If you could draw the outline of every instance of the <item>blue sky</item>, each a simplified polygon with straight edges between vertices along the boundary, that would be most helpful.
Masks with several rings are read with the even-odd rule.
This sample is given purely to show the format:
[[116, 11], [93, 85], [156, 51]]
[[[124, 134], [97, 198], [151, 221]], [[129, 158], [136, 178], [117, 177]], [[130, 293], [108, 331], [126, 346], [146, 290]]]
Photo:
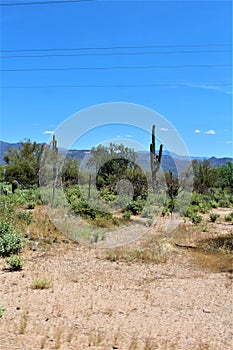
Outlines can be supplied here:
[[[0, 140], [10, 142], [17, 142], [26, 138], [40, 142], [47, 142], [50, 135], [62, 123], [80, 110], [104, 103], [115, 102], [135, 103], [156, 111], [161, 115], [176, 129], [192, 156], [232, 156], [232, 46], [232, 16], [231, 1], [90, 1], [51, 3], [35, 5], [30, 4], [16, 6], [15, 3], [32, 3], [36, 0], [3, 0], [0, 7], [1, 15], [1, 126]], [[123, 138], [142, 143], [147, 147], [146, 136], [136, 128], [115, 124], [108, 128], [98, 128], [90, 132], [90, 137], [82, 137], [77, 144], [79, 148], [89, 148], [108, 139]], [[158, 124], [157, 128], [165, 133], [163, 126]]]

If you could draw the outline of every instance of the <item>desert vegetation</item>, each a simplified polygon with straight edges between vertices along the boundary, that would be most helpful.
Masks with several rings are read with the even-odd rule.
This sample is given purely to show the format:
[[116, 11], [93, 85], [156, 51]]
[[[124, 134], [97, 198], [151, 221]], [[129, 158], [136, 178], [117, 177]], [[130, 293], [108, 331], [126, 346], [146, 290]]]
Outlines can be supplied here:
[[[149, 318], [154, 319], [150, 309], [157, 315], [159, 305], [152, 288], [158, 289], [158, 296], [161, 292], [158, 281], [166, 276], [182, 282], [182, 273], [179, 268], [187, 273], [204, 288], [200, 279], [214, 274], [213, 281], [221, 283], [221, 292], [229, 295], [232, 278], [233, 224], [233, 163], [228, 163], [213, 169], [207, 161], [192, 161], [189, 167], [177, 176], [172, 171], [164, 172], [159, 168], [163, 149], [156, 155], [152, 137], [152, 150], [157, 163], [151, 162], [153, 176], [139, 167], [135, 150], [119, 145], [100, 146], [93, 148], [85, 171], [79, 167], [77, 159], [67, 158], [59, 152], [54, 139], [52, 146], [40, 145], [29, 141], [22, 142], [20, 149], [7, 151], [5, 158], [6, 164], [0, 167], [1, 192], [0, 199], [0, 251], [3, 281], [0, 302], [0, 322], [6, 322], [5, 331], [10, 323], [10, 312], [18, 312], [10, 331], [25, 337], [24, 349], [32, 331], [36, 340], [35, 349], [76, 349], [78, 343], [84, 349], [182, 349], [187, 345], [190, 349], [230, 349], [230, 337], [224, 333], [225, 345], [219, 338], [213, 346], [212, 340], [199, 338], [192, 342], [184, 341], [184, 347], [181, 340], [176, 343], [172, 335], [159, 337], [152, 327], [135, 333], [129, 324], [130, 336], [120, 318], [124, 315], [126, 322], [133, 322], [133, 313], [150, 324], [139, 311], [140, 307], [134, 303], [130, 288], [144, 307]], [[145, 232], [141, 237], [118, 247], [106, 248], [111, 232], [122, 232], [128, 236], [133, 229]], [[51, 306], [48, 300], [53, 299], [53, 306], [46, 316], [38, 304], [36, 314], [26, 305], [17, 306], [16, 299], [9, 303], [5, 288], [9, 288], [12, 297], [16, 298], [16, 285], [18, 299], [25, 303], [29, 300], [36, 303], [37, 297], [45, 308]], [[119, 306], [113, 305], [123, 290], [127, 300], [125, 310], [119, 300]], [[96, 327], [95, 314], [102, 318], [106, 329]], [[73, 306], [73, 311], [64, 305], [63, 292]], [[84, 313], [71, 300], [71, 290], [83, 309]], [[40, 326], [34, 320], [41, 314], [45, 319]], [[12, 180], [18, 180], [17, 188], [12, 187]], [[62, 222], [57, 225], [57, 217], [62, 217]], [[118, 329], [113, 327], [114, 321], [120, 325]], [[212, 311], [204, 308], [202, 312], [207, 314]], [[15, 346], [12, 339], [9, 349]], [[180, 304], [175, 311], [183, 309]], [[122, 281], [117, 274], [122, 272]], [[166, 277], [165, 285], [170, 288]], [[174, 229], [168, 229], [175, 222]], [[221, 296], [217, 295], [218, 300], [220, 304]], [[230, 322], [226, 315], [225, 323]], [[76, 325], [75, 316], [80, 322]], [[80, 313], [80, 317], [75, 315], [76, 311]], [[79, 270], [83, 267], [83, 275]], [[55, 219], [50, 214], [51, 209]], [[0, 338], [4, 341], [2, 332]]]

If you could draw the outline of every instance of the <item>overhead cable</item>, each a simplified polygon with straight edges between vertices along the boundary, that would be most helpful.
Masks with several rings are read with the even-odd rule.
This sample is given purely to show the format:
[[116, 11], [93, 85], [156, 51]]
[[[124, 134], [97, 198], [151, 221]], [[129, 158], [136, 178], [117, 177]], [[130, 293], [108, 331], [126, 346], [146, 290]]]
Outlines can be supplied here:
[[22, 72], [41, 71], [62, 71], [83, 70], [118, 70], [139, 69], [173, 69], [194, 68], [203, 68], [224, 67], [231, 67], [231, 64], [193, 64], [187, 65], [189, 64], [185, 65], [159, 65], [137, 66], [120, 66], [98, 67], [72, 67], [50, 68], [36, 68], [14, 69], [0, 69], [1, 72]]
[[40, 1], [42, 2], [37, 1], [31, 2], [33, 1], [27, 2], [23, 2], [5, 3], [0, 3], [0, 6], [7, 7], [16, 6], [20, 6], [20, 5], [24, 6], [29, 5], [46, 5], [61, 4], [72, 3], [89, 2], [93, 2], [97, 0], [63, 0], [61, 1]]
[[58, 48], [46, 48], [24, 49], [8, 49], [0, 50], [0, 52], [38, 52], [42, 51], [46, 52], [55, 51], [76, 51], [97, 50], [107, 50], [128, 49], [138, 49], [159, 48], [173, 48], [204, 47], [229, 47], [233, 46], [231, 44], [215, 43], [208, 43], [204, 44], [185, 44], [181, 45], [177, 44], [173, 45], [149, 45], [127, 46], [117, 46], [95, 47], [90, 47]]
[[143, 52], [126, 52], [96, 53], [90, 53], [70, 54], [51, 54], [31, 55], [15, 55], [1, 56], [1, 58], [38, 58], [57, 57], [71, 57], [92, 56], [104, 56], [125, 55], [160, 55], [181, 54], [190, 54], [211, 53], [220, 53], [231, 52], [231, 50], [208, 50], [188, 51], [184, 51], [180, 50], [182, 51], [173, 51]]

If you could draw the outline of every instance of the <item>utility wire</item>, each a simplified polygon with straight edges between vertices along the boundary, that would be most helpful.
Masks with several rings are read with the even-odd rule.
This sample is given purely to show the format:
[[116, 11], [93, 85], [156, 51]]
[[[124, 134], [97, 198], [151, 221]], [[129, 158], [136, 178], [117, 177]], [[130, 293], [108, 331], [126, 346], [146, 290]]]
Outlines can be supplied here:
[[46, 88], [128, 88], [149, 87], [192, 87], [207, 88], [211, 89], [212, 88], [231, 87], [233, 85], [229, 84], [196, 84], [192, 83], [170, 84], [155, 84], [151, 83], [153, 84], [126, 84], [128, 85], [122, 84], [107, 84], [103, 85], [99, 84], [83, 85], [43, 85], [13, 86], [3, 86], [1, 87], [5, 89], [24, 88], [37, 88], [41, 89]]
[[220, 89], [223, 87], [232, 87], [232, 84], [195, 84], [191, 83], [187, 84], [182, 83], [180, 84], [109, 84], [101, 85], [103, 84], [77, 85], [26, 85], [4, 86], [0, 87], [3, 89], [49, 89], [70, 88], [80, 88], [84, 89], [95, 88], [137, 88], [158, 87], [166, 87], [170, 88], [185, 87], [192, 88], [190, 87], [197, 88], [203, 88], [210, 89], [212, 88], [217, 90], [218, 88]]
[[44, 1], [38, 2], [40, 1], [30, 2], [26, 2], [8, 3], [0, 3], [0, 6], [7, 6], [5, 7], [17, 6], [24, 5], [22, 6], [29, 5], [42, 5], [59, 4], [73, 3], [88, 2], [93, 2], [97, 0], [67, 0], [65, 1]]
[[13, 58], [38, 58], [57, 57], [72, 57], [93, 56], [104, 56], [125, 55], [158, 55], [162, 54], [166, 55], [175, 54], [190, 54], [211, 53], [218, 53], [231, 52], [231, 50], [202, 50], [188, 51], [182, 50], [180, 51], [168, 51], [148, 52], [126, 52], [96, 53], [91, 53], [71, 54], [51, 54], [31, 55], [14, 55], [2, 56], [0, 57], [4, 59]]
[[45, 49], [47, 48], [31, 49], [12, 49], [0, 50], [0, 52], [9, 52], [7, 53], [14, 52], [38, 52], [42, 51], [46, 52], [57, 51], [72, 51], [101, 50], [105, 50], [126, 49], [138, 49], [159, 48], [179, 48], [200, 47], [230, 47], [233, 45], [229, 44], [224, 44], [220, 43], [212, 44], [206, 43], [208, 44], [203, 44], [181, 45], [151, 45], [129, 46], [119, 46], [97, 47], [90, 47], [68, 48], [51, 48]]
[[137, 69], [172, 69], [193, 68], [202, 68], [223, 67], [231, 67], [231, 64], [193, 64], [189, 65], [166, 65], [160, 66], [162, 65], [141, 66], [123, 66], [101, 67], [75, 67], [53, 68], [37, 68], [15, 69], [1, 69], [0, 71], [3, 72], [21, 72], [42, 71], [62, 71], [83, 70], [116, 70]]

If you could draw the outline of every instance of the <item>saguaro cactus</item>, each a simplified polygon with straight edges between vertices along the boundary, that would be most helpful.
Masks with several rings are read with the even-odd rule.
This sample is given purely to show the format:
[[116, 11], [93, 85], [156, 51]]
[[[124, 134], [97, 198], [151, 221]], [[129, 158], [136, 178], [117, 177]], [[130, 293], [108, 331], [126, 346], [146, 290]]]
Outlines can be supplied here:
[[158, 171], [159, 170], [162, 158], [162, 154], [163, 146], [161, 143], [159, 150], [159, 154], [157, 156], [156, 152], [155, 135], [155, 125], [153, 125], [152, 128], [152, 141], [150, 145], [150, 159], [151, 163], [152, 181], [152, 186], [154, 193], [157, 189], [157, 183], [156, 174]]

